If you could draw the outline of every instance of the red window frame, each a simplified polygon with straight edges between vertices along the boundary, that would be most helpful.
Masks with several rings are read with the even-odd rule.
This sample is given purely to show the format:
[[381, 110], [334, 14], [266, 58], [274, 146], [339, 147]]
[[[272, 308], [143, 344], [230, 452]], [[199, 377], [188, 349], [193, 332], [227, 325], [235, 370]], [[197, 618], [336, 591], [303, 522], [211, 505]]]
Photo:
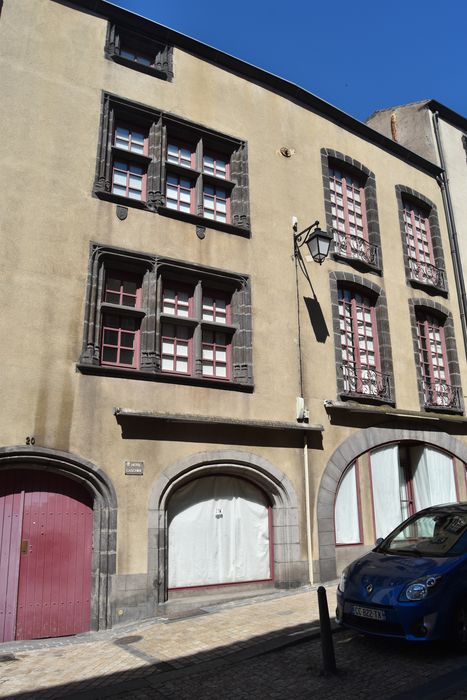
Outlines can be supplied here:
[[[192, 358], [193, 340], [192, 331], [187, 326], [181, 325], [163, 323], [161, 335], [161, 370], [162, 372], [187, 376], [192, 374]], [[188, 370], [184, 371], [177, 370], [177, 360], [186, 361]], [[173, 343], [173, 352], [164, 351], [164, 342], [169, 342]], [[177, 348], [186, 342], [187, 354], [177, 353]], [[165, 360], [168, 360], [170, 357], [172, 361], [172, 368], [168, 368], [163, 366]]]
[[[205, 218], [226, 223], [230, 223], [230, 195], [226, 188], [204, 183], [203, 188], [203, 215]], [[221, 202], [225, 204], [225, 212], [218, 211], [218, 206]], [[206, 201], [207, 199], [212, 202], [213, 206], [212, 208], [206, 208]], [[206, 193], [207, 188], [212, 189], [214, 193]], [[223, 191], [226, 195], [224, 196], [219, 195], [219, 191]]]
[[[142, 291], [141, 278], [137, 275], [124, 271], [109, 269], [106, 273], [103, 294], [103, 302], [126, 306], [130, 306], [137, 309], [141, 309], [141, 295]], [[128, 289], [128, 282], [136, 287], [134, 293]], [[110, 280], [113, 280], [118, 283], [110, 287]], [[129, 300], [133, 300], [135, 303], [123, 303]]]
[[[211, 175], [220, 179], [228, 180], [230, 177], [230, 165], [229, 158], [221, 154], [217, 154], [213, 152], [207, 151], [203, 155], [203, 173]], [[206, 165], [206, 158], [211, 158], [213, 162], [212, 167]], [[225, 168], [223, 169], [218, 165], [218, 161], [225, 163]]]
[[[231, 375], [231, 340], [225, 332], [219, 331], [203, 331], [202, 338], [202, 376], [226, 381], [230, 379]], [[205, 372], [205, 363], [212, 363], [212, 373]], [[218, 360], [218, 353], [225, 353], [225, 361]], [[217, 372], [219, 367], [225, 367], [225, 376]], [[205, 357], [205, 351], [211, 352], [212, 358]], [[206, 339], [211, 336], [211, 340]]]
[[[114, 146], [128, 153], [135, 153], [141, 155], [148, 155], [148, 136], [143, 129], [127, 123], [121, 122], [117, 122], [114, 132]], [[133, 150], [132, 147], [134, 139], [132, 135], [137, 133], [143, 135], [143, 148], [142, 152], [138, 150]], [[119, 128], [128, 131], [128, 147], [122, 146], [117, 143], [117, 139], [126, 140], [123, 136], [119, 136], [117, 132]], [[135, 144], [139, 146], [139, 142], [135, 141]]]
[[[194, 191], [195, 185], [190, 179], [174, 173], [167, 173], [166, 184], [166, 207], [170, 209], [180, 211], [186, 213], [194, 213]], [[189, 211], [185, 211], [182, 206], [187, 203], [182, 201], [181, 196], [183, 192], [189, 193]], [[169, 187], [173, 187], [176, 192], [176, 198], [172, 197], [169, 197]], [[175, 206], [170, 206], [169, 201], [175, 203]], [[177, 182], [169, 182], [170, 177]], [[182, 181], [185, 183], [189, 183], [189, 187], [185, 184], [182, 185]]]
[[[444, 329], [442, 322], [433, 315], [426, 313], [419, 313], [417, 316], [417, 333], [420, 365], [423, 381], [433, 387], [431, 395], [434, 400], [435, 404], [444, 405], [443, 396], [442, 385], [450, 385], [449, 365], [448, 361]], [[433, 405], [433, 399], [429, 402]], [[426, 391], [424, 386], [424, 392], [426, 396]]]
[[[173, 164], [190, 169], [195, 169], [196, 165], [196, 153], [194, 147], [190, 144], [176, 139], [172, 139], [169, 137], [167, 145], [166, 159], [168, 164]], [[177, 150], [177, 157], [173, 160], [169, 159], [174, 155], [169, 153], [169, 147], [172, 147]], [[182, 149], [189, 151], [190, 155], [189, 164], [185, 161], [188, 160], [182, 156]]]
[[[351, 387], [355, 381], [355, 388], [345, 388], [345, 392], [372, 395], [377, 395], [377, 391], [372, 392], [358, 391], [359, 383], [362, 389], [365, 385], [364, 380], [369, 378], [364, 376], [365, 372], [381, 373], [377, 327], [375, 309], [374, 305], [369, 298], [365, 296], [359, 291], [345, 287], [339, 287], [338, 293], [339, 299], [339, 316], [341, 339], [341, 353], [343, 365], [344, 385]], [[353, 366], [353, 376], [348, 369], [346, 374], [345, 367]], [[367, 387], [371, 389], [370, 382]]]
[[[137, 369], [139, 365], [140, 332], [139, 319], [131, 316], [110, 314], [103, 314], [103, 318], [101, 340], [101, 365], [123, 367], [133, 369]], [[115, 361], [105, 359], [106, 350], [111, 350], [116, 352], [116, 357]], [[132, 352], [132, 357], [131, 362], [126, 362], [122, 360], [122, 354]], [[111, 342], [107, 337], [114, 332], [117, 337], [115, 342]], [[129, 324], [134, 326], [134, 328], [125, 328], [125, 324]], [[128, 336], [132, 336], [132, 342], [130, 345]]]
[[[146, 197], [146, 182], [147, 176], [143, 167], [130, 161], [115, 159], [113, 164], [112, 173], [112, 193], [125, 197], [134, 201], [145, 201]], [[131, 176], [139, 178], [141, 182], [141, 189], [139, 190], [130, 186], [130, 178]], [[125, 177], [125, 184], [115, 182], [115, 177], [117, 173]], [[131, 197], [131, 190], [142, 193], [140, 197]], [[123, 188], [126, 193], [117, 192], [115, 191], [115, 187]], [[132, 171], [132, 167], [142, 171], [139, 173]]]
[[340, 252], [345, 251], [346, 256], [353, 257], [358, 256], [359, 250], [359, 240], [364, 244], [369, 242], [368, 229], [366, 213], [365, 190], [360, 181], [347, 171], [331, 166], [329, 172], [330, 197], [332, 205], [332, 222], [336, 242], [339, 246]]
[[[194, 313], [194, 289], [189, 285], [177, 282], [172, 283], [169, 279], [168, 281], [164, 281], [162, 295], [162, 313], [177, 317], [193, 317]], [[168, 290], [174, 293], [173, 299], [165, 297]], [[169, 306], [173, 306], [173, 312], [166, 310], [165, 305]], [[179, 312], [183, 310], [187, 310], [186, 315]], [[185, 303], [184, 297], [187, 295], [188, 299]]]
[[[128, 313], [115, 313], [103, 311], [102, 316], [101, 341], [100, 345], [101, 365], [114, 366], [136, 369], [139, 367], [140, 343], [140, 319]], [[125, 271], [109, 269], [106, 273], [102, 297], [103, 303], [119, 306], [123, 309], [127, 307], [137, 309], [141, 309], [142, 289], [142, 280], [139, 275]], [[122, 354], [132, 351], [133, 355], [131, 362], [122, 362]], [[106, 350], [113, 350], [117, 356], [115, 360], [105, 359]], [[114, 342], [109, 341], [110, 334], [117, 334]], [[128, 336], [133, 336], [132, 344], [128, 344]], [[131, 324], [133, 328], [124, 327]]]
[[411, 202], [404, 201], [403, 206], [403, 215], [406, 238], [407, 253], [409, 260], [409, 267], [412, 260], [423, 268], [424, 263], [435, 267], [435, 262], [428, 213]]
[[[230, 323], [230, 296], [214, 290], [207, 289], [203, 290], [202, 301], [202, 319], [208, 321], [225, 325]], [[225, 306], [223, 310], [219, 303], [221, 300]], [[212, 315], [212, 318], [206, 318], [206, 315]], [[213, 303], [208, 304], [208, 299]]]

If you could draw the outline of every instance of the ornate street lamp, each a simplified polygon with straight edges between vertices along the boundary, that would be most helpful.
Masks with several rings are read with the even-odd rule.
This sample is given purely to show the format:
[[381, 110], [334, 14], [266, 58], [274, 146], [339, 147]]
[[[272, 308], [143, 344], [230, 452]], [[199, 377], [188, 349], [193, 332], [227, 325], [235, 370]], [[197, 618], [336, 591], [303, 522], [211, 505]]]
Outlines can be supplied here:
[[328, 255], [332, 239], [332, 235], [326, 231], [319, 229], [319, 221], [316, 221], [298, 234], [296, 231], [297, 223], [294, 224], [294, 254], [296, 258], [299, 256], [299, 249], [306, 243], [313, 260], [321, 265]]

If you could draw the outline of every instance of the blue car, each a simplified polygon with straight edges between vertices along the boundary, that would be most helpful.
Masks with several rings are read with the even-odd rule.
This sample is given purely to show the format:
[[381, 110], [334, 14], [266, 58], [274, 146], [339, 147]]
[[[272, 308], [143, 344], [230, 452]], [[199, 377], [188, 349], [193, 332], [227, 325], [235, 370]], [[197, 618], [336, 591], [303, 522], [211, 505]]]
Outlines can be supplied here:
[[336, 621], [343, 626], [368, 634], [418, 641], [437, 640], [451, 638], [462, 650], [467, 650], [467, 502], [429, 507], [419, 512], [405, 521], [383, 540], [379, 540], [375, 549], [352, 563], [342, 573], [337, 592]]

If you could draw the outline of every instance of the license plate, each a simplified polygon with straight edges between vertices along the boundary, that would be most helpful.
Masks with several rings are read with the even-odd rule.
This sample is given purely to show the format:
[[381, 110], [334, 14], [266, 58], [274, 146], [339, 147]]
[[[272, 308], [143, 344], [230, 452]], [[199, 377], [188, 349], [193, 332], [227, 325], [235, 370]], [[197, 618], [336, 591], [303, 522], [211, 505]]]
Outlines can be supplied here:
[[384, 621], [386, 618], [386, 614], [384, 610], [382, 610], [354, 605], [352, 607], [352, 615], [363, 618]]

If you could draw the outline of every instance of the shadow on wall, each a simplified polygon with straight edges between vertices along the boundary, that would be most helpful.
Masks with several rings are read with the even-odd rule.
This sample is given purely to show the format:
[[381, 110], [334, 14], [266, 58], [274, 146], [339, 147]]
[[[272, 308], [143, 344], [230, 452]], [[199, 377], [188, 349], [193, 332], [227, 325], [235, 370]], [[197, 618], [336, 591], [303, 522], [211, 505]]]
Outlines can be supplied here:
[[329, 333], [322, 311], [321, 306], [317, 298], [305, 297], [304, 298], [310, 320], [316, 339], [320, 343], [325, 343], [330, 334]]
[[[228, 445], [292, 447], [303, 448], [303, 434], [301, 430], [292, 431], [270, 430], [242, 425], [235, 425], [193, 424], [172, 422], [170, 418], [157, 420], [149, 417], [138, 417], [117, 415], [116, 419], [121, 428], [123, 439], [135, 439], [156, 440]], [[320, 431], [306, 433], [308, 434], [308, 447], [318, 450], [323, 450], [322, 435]]]

